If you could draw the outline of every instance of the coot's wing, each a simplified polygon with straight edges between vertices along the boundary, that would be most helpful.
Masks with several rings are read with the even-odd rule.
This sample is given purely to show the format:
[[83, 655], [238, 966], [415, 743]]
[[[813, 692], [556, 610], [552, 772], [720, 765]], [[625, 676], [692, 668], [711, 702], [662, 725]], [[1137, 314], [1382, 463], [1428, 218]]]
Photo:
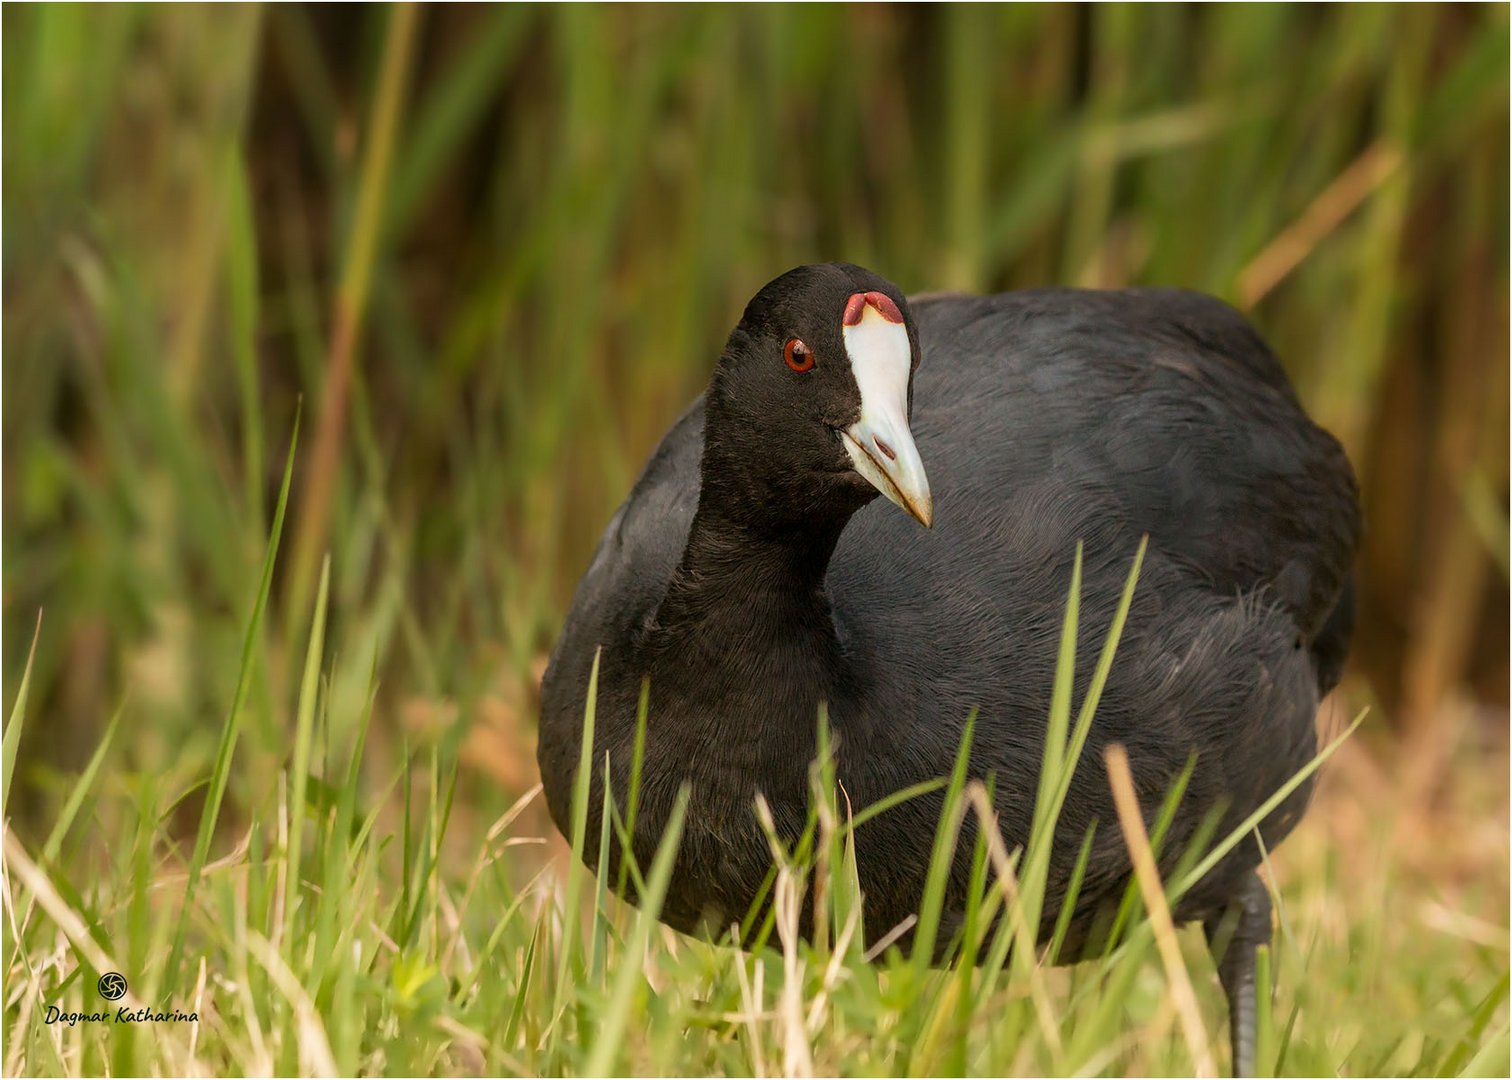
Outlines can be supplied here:
[[925, 352], [915, 390], [915, 422], [927, 470], [933, 457], [956, 461], [975, 496], [959, 523], [936, 522], [987, 552], [1007, 504], [1030, 487], [1059, 486], [1065, 502], [1114, 499], [1129, 531], [1149, 533], [1156, 547], [1225, 594], [1239, 594], [1265, 587], [1292, 613], [1303, 636], [1311, 641], [1323, 628], [1344, 589], [1359, 530], [1355, 481], [1340, 445], [1306, 417], [1274, 356], [1240, 314], [1214, 298], [1174, 288], [1103, 291], [1043, 289], [987, 297], [930, 299], [913, 306]]
[[[1203, 361], [1191, 371], [1197, 377], [1232, 378], [1237, 383], [1248, 377], [1279, 391], [1289, 400], [1296, 401], [1295, 392], [1273, 352], [1243, 315], [1227, 304], [1209, 295], [1180, 288], [1151, 287], [1122, 290], [1118, 295], [1127, 300], [1139, 323], [1155, 334], [1172, 337], [1178, 344], [1187, 344], [1202, 355]], [[1221, 374], [1225, 368], [1233, 369], [1230, 375]]]
[[[683, 552], [698, 499], [704, 420], [704, 400], [701, 395], [664, 436], [627, 498], [611, 520], [578, 587], [547, 671], [543, 693], [542, 726], [560, 723], [575, 729], [581, 722], [582, 695], [587, 685], [594, 654], [602, 646], [607, 666], [630, 655], [631, 648], [658, 607]], [[543, 756], [543, 765], [570, 769], [571, 761], [547, 763]], [[577, 743], [563, 738], [553, 745], [570, 749]]]
[[[572, 603], [574, 615], [613, 616], [604, 629], [621, 631], [636, 628], [654, 612], [683, 553], [699, 494], [699, 466], [702, 454], [705, 398], [701, 395], [676, 422], [653, 453], [629, 495], [609, 523]], [[601, 637], [598, 644], [609, 644], [612, 640]], [[578, 628], [568, 625], [569, 634]]]

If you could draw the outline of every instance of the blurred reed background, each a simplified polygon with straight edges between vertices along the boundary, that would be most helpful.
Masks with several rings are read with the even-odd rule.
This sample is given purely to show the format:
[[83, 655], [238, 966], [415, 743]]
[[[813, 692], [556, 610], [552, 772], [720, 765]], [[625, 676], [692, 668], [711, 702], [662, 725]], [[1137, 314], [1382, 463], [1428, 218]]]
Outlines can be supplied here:
[[44, 816], [118, 709], [125, 725], [111, 769], [160, 772], [194, 804], [232, 694], [279, 479], [302, 398], [294, 496], [227, 806], [251, 807], [287, 761], [292, 702], [321, 554], [331, 552], [330, 739], [378, 681], [371, 752], [394, 755], [439, 740], [468, 765], [467, 797], [492, 805], [533, 782], [533, 679], [596, 538], [659, 436], [700, 387], [748, 295], [797, 262], [841, 258], [875, 267], [909, 290], [1163, 283], [1208, 290], [1246, 310], [1277, 349], [1314, 416], [1343, 440], [1361, 478], [1369, 528], [1361, 558], [1358, 645], [1344, 694], [1378, 708], [1363, 737], [1392, 776], [1398, 739], [1436, 776], [1466, 745], [1504, 771], [1508, 671], [1508, 21], [1504, 6], [535, 7], [6, 7], [4, 11], [4, 691], [11, 707], [41, 610], [12, 815]]

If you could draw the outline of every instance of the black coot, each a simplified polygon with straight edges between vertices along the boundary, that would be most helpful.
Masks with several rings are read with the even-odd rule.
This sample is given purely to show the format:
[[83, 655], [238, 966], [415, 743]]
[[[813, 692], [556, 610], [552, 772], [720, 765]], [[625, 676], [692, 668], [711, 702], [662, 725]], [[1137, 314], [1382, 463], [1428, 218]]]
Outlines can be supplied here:
[[[1122, 742], [1149, 815], [1193, 754], [1197, 762], [1166, 847], [1173, 855], [1214, 807], [1224, 807], [1224, 830], [1245, 817], [1315, 755], [1318, 698], [1336, 682], [1351, 630], [1350, 567], [1359, 526], [1355, 482], [1340, 445], [1306, 417], [1273, 354], [1240, 315], [1213, 298], [1174, 289], [1038, 290], [983, 297], [906, 298], [887, 280], [852, 264], [802, 266], [772, 281], [752, 299], [717, 363], [709, 389], [670, 430], [608, 528], [581, 583], [543, 685], [539, 759], [551, 814], [567, 830], [590, 668], [601, 645], [594, 756], [628, 779], [640, 688], [649, 676], [649, 721], [634, 848], [645, 866], [682, 783], [694, 797], [663, 918], [677, 929], [722, 931], [745, 914], [771, 865], [752, 803], [763, 792], [779, 828], [794, 837], [805, 824], [818, 706], [827, 702], [839, 778], [855, 808], [950, 771], [969, 713], [978, 711], [970, 772], [995, 775], [996, 806], [1009, 849], [1027, 841], [1060, 631], [1076, 545], [1085, 544], [1079, 684], [1086, 681], [1142, 536], [1150, 543], [1120, 648], [1060, 822], [1045, 908], [1048, 932], [1089, 824], [1099, 822], [1064, 955], [1073, 957], [1131, 877], [1100, 751]], [[1272, 932], [1256, 845], [1247, 841], [1180, 901], [1176, 918], [1238, 925], [1220, 965], [1234, 1023], [1236, 1068], [1252, 1065], [1253, 948]], [[883, 935], [917, 910], [943, 795], [908, 800], [857, 831], [867, 936]], [[961, 845], [950, 882], [944, 941], [963, 910], [971, 845]], [[1308, 797], [1304, 786], [1266, 821], [1261, 834], [1273, 846], [1294, 826]]]

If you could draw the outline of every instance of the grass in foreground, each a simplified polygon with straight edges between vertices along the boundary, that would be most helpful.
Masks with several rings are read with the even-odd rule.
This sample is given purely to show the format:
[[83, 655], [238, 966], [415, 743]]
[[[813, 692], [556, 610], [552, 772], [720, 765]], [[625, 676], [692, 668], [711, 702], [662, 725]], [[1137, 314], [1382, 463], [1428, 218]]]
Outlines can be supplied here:
[[[369, 712], [336, 717], [322, 678], [328, 591], [321, 581], [297, 703], [290, 767], [229, 840], [212, 829], [234, 754], [218, 754], [192, 852], [172, 827], [176, 810], [200, 792], [174, 775], [113, 773], [108, 764], [124, 729], [113, 725], [40, 843], [5, 833], [5, 1073], [16, 1074], [780, 1074], [1184, 1074], [1223, 1066], [1223, 1003], [1199, 932], [1185, 929], [1161, 951], [1148, 923], [1138, 923], [1108, 959], [1052, 969], [1007, 946], [1022, 913], [1036, 910], [1042, 849], [978, 851], [982, 967], [933, 968], [859, 937], [852, 853], [821, 764], [813, 881], [828, 932], [812, 945], [796, 938], [797, 905], [814, 902], [792, 853], [778, 849], [770, 949], [751, 954], [678, 936], [614, 899], [610, 882], [586, 874], [575, 857], [541, 859], [543, 815], [534, 788], [490, 824], [472, 819], [455, 798], [460, 772], [454, 751], [439, 745], [405, 758], [386, 778], [363, 775]], [[1482, 881], [1468, 875], [1453, 894], [1434, 893], [1406, 855], [1448, 843], [1430, 831], [1413, 849], [1404, 830], [1426, 826], [1356, 777], [1350, 792], [1329, 791], [1300, 835], [1278, 856], [1282, 922], [1268, 965], [1278, 990], [1262, 1020], [1261, 1069], [1281, 1075], [1505, 1075], [1508, 1063], [1505, 817], [1499, 837], [1467, 835], [1456, 799], [1437, 811], [1452, 839], [1500, 859]], [[1053, 770], [1074, 762], [1078, 746], [1068, 679], [1051, 716]], [[47, 1022], [49, 1010], [88, 1014], [122, 1006], [197, 1016], [157, 1023]], [[951, 777], [940, 851], [966, 814], [989, 812], [982, 790]], [[96, 979], [107, 970], [127, 975], [131, 994], [113, 1006], [100, 998]], [[652, 905], [665, 891], [669, 863], [661, 856], [646, 870], [643, 894]], [[1051, 771], [1040, 800], [1052, 816], [1058, 771]], [[234, 750], [238, 710], [233, 707], [221, 744]], [[926, 898], [920, 932], [929, 934], [939, 910]], [[985, 930], [997, 905], [1007, 905], [1000, 935]]]

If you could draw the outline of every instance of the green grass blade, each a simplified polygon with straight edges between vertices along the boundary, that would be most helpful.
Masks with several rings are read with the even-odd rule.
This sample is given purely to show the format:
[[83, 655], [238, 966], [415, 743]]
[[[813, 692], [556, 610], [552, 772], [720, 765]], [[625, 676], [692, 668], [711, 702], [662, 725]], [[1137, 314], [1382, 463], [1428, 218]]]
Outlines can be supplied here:
[[868, 822], [891, 809], [903, 803], [946, 787], [949, 782], [948, 778], [938, 777], [911, 785], [897, 792], [879, 799], [856, 813], [848, 826], [848, 831], [852, 833]]
[[529, 997], [533, 974], [537, 966], [538, 947], [541, 939], [542, 929], [549, 915], [544, 911], [534, 925], [525, 956], [521, 971], [520, 979], [511, 1009], [503, 1040], [505, 1046], [513, 1046], [516, 1042]]
[[[1069, 790], [1070, 777], [1076, 766], [1074, 758], [1068, 762], [1071, 700], [1073, 692], [1082, 583], [1083, 545], [1078, 541], [1062, 627], [1050, 709], [1047, 721], [1031, 831], [1020, 880], [1020, 896], [1025, 924], [1033, 929], [1039, 926], [1053, 845], [1055, 827], [1061, 809], [1055, 795], [1063, 789]], [[1021, 956], [1016, 963], [1021, 967], [1031, 959]]]
[[306, 798], [325, 633], [330, 574], [330, 560], [328, 554], [323, 561], [296, 715], [296, 725], [288, 812], [289, 822], [286, 887], [284, 902], [284, 942], [294, 942], [296, 910], [300, 893], [304, 835], [308, 813]]
[[[592, 780], [594, 733], [598, 678], [601, 656], [601, 650], [595, 652], [586, 693], [581, 751], [573, 788], [571, 849], [574, 863], [567, 869], [563, 913], [563, 925], [553, 1015], [560, 1014], [572, 978], [581, 900], [583, 874], [578, 867], [584, 860]], [[607, 827], [607, 823], [601, 823], [601, 828]]]
[[0, 820], [4, 820], [4, 812], [8, 800], [17, 751], [24, 724], [25, 712], [31, 677], [41, 625], [41, 615], [39, 611], [35, 630], [20, 684], [0, 745], [0, 782]]
[[945, 890], [954, 860], [957, 839], [965, 811], [964, 794], [976, 717], [974, 709], [966, 721], [945, 798], [936, 834], [912, 946], [912, 959], [917, 983], [921, 982], [928, 967], [933, 961], [944, 904]]
[[684, 787], [679, 793], [670, 815], [649, 874], [646, 894], [640, 900], [640, 915], [615, 976], [584, 1075], [608, 1076], [620, 1051], [637, 995], [638, 984], [643, 980], [642, 963], [669, 884], [676, 855], [680, 844], [689, 798], [688, 788]]
[[1485, 1041], [1475, 1055], [1458, 1075], [1462, 1077], [1500, 1077], [1508, 1074], [1509, 1062], [1512, 1058], [1512, 1032], [1505, 1024], [1499, 1032]]
[[99, 743], [82, 773], [71, 789], [67, 800], [43, 846], [43, 859], [48, 863], [58, 858], [64, 838], [71, 827], [86, 797], [92, 789], [111, 746], [125, 708], [124, 703], [112, 717]]
[[1438, 1071], [1441, 1076], [1456, 1075], [1471, 1067], [1472, 1056], [1485, 1045], [1486, 1032], [1491, 1024], [1503, 1011], [1512, 987], [1512, 974], [1504, 972], [1498, 981], [1477, 1006], [1472, 1015], [1469, 1027], [1457, 1045], [1447, 1054]]
[[272, 527], [261, 572], [259, 586], [244, 636], [235, 692], [221, 735], [204, 808], [201, 815], [168, 964], [165, 969], [170, 985], [176, 985], [186, 929], [200, 877], [207, 859], [229, 779], [231, 765], [243, 719], [243, 711], [250, 688], [264, 614], [266, 610], [291, 486], [300, 419], [296, 413]]
[[1052, 964], [1059, 958], [1062, 945], [1068, 932], [1091, 852], [1097, 823], [1093, 821], [1088, 827], [1068, 884], [1046, 954]]
[[1146, 535], [1142, 537], [1131, 566], [1117, 607], [1070, 739], [1067, 755], [1068, 765], [1063, 771], [1055, 791], [1056, 812], [1066, 799], [1075, 769], [1084, 747], [1125, 626], [1150, 538]]
[[609, 926], [607, 903], [611, 839], [615, 838], [615, 830], [609, 826], [615, 815], [615, 804], [613, 800], [610, 754], [606, 751], [603, 760], [603, 788], [600, 813], [599, 846], [594, 873], [594, 896], [592, 906], [592, 931], [589, 937], [587, 959], [585, 965], [591, 984], [598, 984], [606, 957], [605, 944]]
[[1295, 790], [1315, 772], [1349, 739], [1364, 720], [1368, 710], [1361, 710], [1347, 728], [1253, 812], [1185, 875], [1168, 887], [1169, 898], [1173, 903], [1193, 886], [1241, 841], [1243, 837], [1255, 828]]
[[1256, 996], [1256, 1044], [1255, 1061], [1258, 1077], [1273, 1075], [1272, 1063], [1275, 1057], [1275, 1042], [1274, 1021], [1272, 1012], [1273, 990], [1271, 974], [1271, 950], [1269, 946], [1260, 946], [1256, 952], [1255, 972]]
[[643, 679], [637, 707], [636, 727], [632, 752], [630, 781], [626, 797], [620, 871], [616, 883], [616, 895], [623, 896], [626, 883], [627, 869], [634, 865], [633, 850], [631, 845], [639, 804], [649, 710], [649, 677]]

